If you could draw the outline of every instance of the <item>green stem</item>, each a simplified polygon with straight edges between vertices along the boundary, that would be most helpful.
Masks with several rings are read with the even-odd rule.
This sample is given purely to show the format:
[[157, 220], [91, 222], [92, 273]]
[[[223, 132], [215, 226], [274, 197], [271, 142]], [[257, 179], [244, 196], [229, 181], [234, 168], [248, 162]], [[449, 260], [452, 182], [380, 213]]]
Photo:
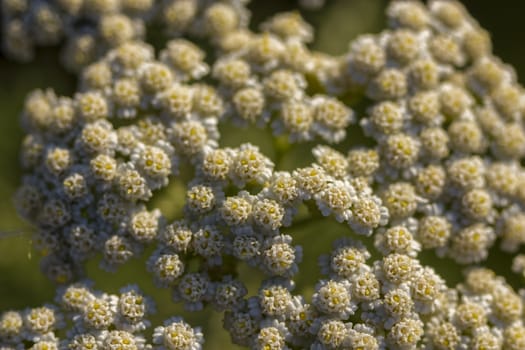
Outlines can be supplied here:
[[281, 168], [282, 163], [283, 159], [288, 151], [290, 150], [291, 146], [287, 138], [287, 136], [280, 136], [273, 139], [273, 146], [275, 151], [276, 159], [275, 163], [278, 168]]

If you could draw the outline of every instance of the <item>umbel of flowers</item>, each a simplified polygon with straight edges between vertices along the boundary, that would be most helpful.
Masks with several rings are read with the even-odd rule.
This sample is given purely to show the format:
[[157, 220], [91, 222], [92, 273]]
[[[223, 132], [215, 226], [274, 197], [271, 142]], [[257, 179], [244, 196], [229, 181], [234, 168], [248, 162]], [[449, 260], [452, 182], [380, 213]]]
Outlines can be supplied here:
[[[233, 343], [255, 349], [452, 349], [525, 349], [524, 296], [483, 264], [492, 248], [515, 254], [513, 271], [525, 275], [525, 256], [516, 253], [525, 242], [525, 171], [521, 164], [525, 153], [525, 95], [512, 69], [492, 54], [489, 36], [458, 2], [438, 0], [425, 5], [412, 1], [392, 1], [387, 10], [388, 28], [379, 34], [358, 36], [343, 56], [332, 56], [308, 49], [314, 30], [295, 12], [277, 14], [263, 23], [258, 33], [248, 29], [249, 13], [243, 1], [116, 1], [74, 0], [28, 2], [21, 0], [2, 1], [6, 28], [3, 39], [5, 51], [16, 58], [29, 59], [33, 44], [51, 44], [66, 36], [64, 63], [80, 72], [78, 91], [72, 96], [59, 96], [51, 90], [37, 90], [28, 95], [21, 118], [26, 135], [22, 145], [23, 182], [15, 196], [18, 212], [38, 229], [33, 242], [42, 253], [42, 272], [58, 284], [55, 303], [19, 311], [7, 311], [0, 315], [0, 348], [5, 349], [201, 349], [204, 339], [202, 332], [176, 315], [155, 328], [148, 320], [155, 304], [131, 283], [114, 296], [95, 289], [82, 267], [100, 251], [104, 255], [100, 267], [112, 272], [153, 245], [146, 267], [157, 287], [172, 290], [173, 301], [196, 313], [208, 304], [224, 315], [224, 325]], [[312, 217], [326, 216], [347, 225], [346, 235], [335, 241], [331, 252], [318, 258], [322, 276], [309, 299], [294, 289], [304, 248], [294, 244], [293, 229], [303, 208]], [[254, 124], [291, 143], [315, 142], [312, 164], [284, 172], [254, 144], [247, 143], [234, 147], [222, 147], [218, 125], [228, 122], [240, 127]], [[180, 172], [189, 173], [182, 219], [170, 222], [151, 203], [152, 196], [178, 178]], [[430, 266], [417, 259], [420, 251], [431, 250], [466, 267], [464, 281], [452, 287]], [[251, 296], [230, 262], [244, 262], [266, 275], [256, 294]], [[170, 39], [157, 56], [144, 38], [145, 23], [160, 21]], [[357, 130], [368, 137], [370, 146], [355, 144], [344, 150], [340, 145]], [[204, 37], [215, 51], [210, 56], [191, 40]], [[348, 101], [358, 99], [367, 107], [356, 113]], [[41, 34], [30, 38], [26, 33], [29, 28]], [[190, 260], [199, 267], [188, 269]]]

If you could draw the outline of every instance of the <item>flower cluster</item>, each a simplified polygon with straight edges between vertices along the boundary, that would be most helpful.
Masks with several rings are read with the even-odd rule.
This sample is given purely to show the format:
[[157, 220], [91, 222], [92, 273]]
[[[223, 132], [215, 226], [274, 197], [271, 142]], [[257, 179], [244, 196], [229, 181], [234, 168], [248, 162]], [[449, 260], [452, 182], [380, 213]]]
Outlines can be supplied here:
[[[197, 311], [209, 304], [224, 315], [224, 326], [234, 343], [254, 349], [521, 349], [525, 348], [524, 297], [490, 269], [480, 267], [497, 241], [502, 251], [514, 254], [525, 244], [525, 171], [521, 163], [525, 153], [525, 95], [512, 69], [492, 54], [490, 38], [458, 1], [432, 0], [427, 7], [415, 1], [392, 1], [387, 10], [389, 30], [356, 38], [345, 55], [334, 57], [308, 49], [314, 30], [296, 12], [280, 13], [262, 23], [260, 33], [248, 30], [249, 14], [241, 1], [169, 1], [159, 4], [169, 40], [159, 54], [137, 34], [117, 38], [107, 33], [126, 34], [103, 25], [111, 18], [146, 20], [155, 6], [151, 1], [100, 1], [100, 6], [115, 5], [93, 17], [103, 43], [95, 62], [82, 61], [78, 91], [72, 97], [58, 96], [51, 90], [36, 90], [28, 96], [21, 116], [25, 133], [20, 160], [26, 172], [15, 199], [20, 214], [37, 228], [34, 245], [42, 252], [43, 274], [60, 285], [57, 306], [5, 312], [0, 320], [0, 342], [11, 348], [31, 341], [33, 348], [108, 349], [123, 348], [200, 349], [204, 337], [176, 316], [154, 330], [151, 346], [142, 335], [152, 306], [136, 287], [126, 287], [118, 297], [94, 291], [84, 281], [84, 264], [102, 251], [101, 268], [111, 271], [154, 246], [146, 265], [156, 286], [172, 290], [174, 303], [182, 303], [187, 311]], [[294, 288], [304, 248], [294, 243], [294, 225], [324, 215], [346, 225], [348, 235], [334, 242], [332, 252], [319, 258], [322, 276], [309, 299]], [[227, 123], [240, 127], [252, 125], [268, 129], [285, 144], [315, 142], [312, 164], [285, 171], [251, 142], [223, 148], [218, 127]], [[182, 217], [171, 222], [152, 203], [153, 196], [174, 181], [183, 181], [181, 173], [189, 173]], [[437, 271], [417, 257], [426, 250], [465, 266], [465, 281], [451, 287]], [[78, 11], [53, 10], [47, 2], [38, 3], [63, 23], [74, 23], [99, 1], [56, 1]], [[234, 262], [243, 262], [266, 276], [254, 296], [238, 277]], [[12, 24], [42, 8], [20, 5], [26, 2], [3, 0]], [[215, 50], [212, 58], [188, 38], [173, 38], [185, 34], [203, 36]], [[53, 332], [60, 327], [60, 317], [72, 318], [75, 324], [61, 341]], [[369, 145], [342, 146], [357, 130], [369, 138]], [[512, 269], [523, 275], [525, 269], [524, 255], [517, 255]], [[352, 110], [356, 99], [367, 105], [363, 113]], [[6, 47], [13, 52], [12, 38], [7, 30]], [[19, 39], [29, 51], [32, 43]], [[305, 210], [311, 219], [299, 218]]]
[[247, 25], [249, 13], [245, 7], [246, 0], [226, 0], [222, 2], [207, 0], [47, 0], [40, 1], [21, 0], [1, 0], [3, 36], [2, 41], [3, 52], [8, 56], [19, 61], [26, 62], [33, 59], [35, 47], [57, 45], [61, 40], [65, 41], [62, 53], [62, 62], [68, 70], [79, 72], [86, 66], [101, 57], [110, 50], [124, 43], [144, 38], [149, 25], [160, 23], [169, 37], [180, 36], [187, 33], [197, 36], [215, 35], [233, 29], [241, 29]]
[[[2, 349], [8, 349], [13, 345], [23, 343], [32, 344], [31, 349], [171, 349], [200, 349], [204, 338], [199, 327], [193, 328], [179, 317], [174, 317], [165, 321], [163, 326], [156, 327], [149, 343], [142, 333], [151, 325], [146, 317], [155, 311], [155, 305], [133, 284], [121, 289], [117, 296], [93, 290], [89, 282], [79, 282], [58, 289], [55, 304], [51, 304], [19, 311], [9, 311], [2, 314], [0, 320], [0, 334], [5, 342]], [[55, 334], [67, 325], [65, 319], [70, 319], [74, 322], [69, 327], [65, 339], [59, 339]]]

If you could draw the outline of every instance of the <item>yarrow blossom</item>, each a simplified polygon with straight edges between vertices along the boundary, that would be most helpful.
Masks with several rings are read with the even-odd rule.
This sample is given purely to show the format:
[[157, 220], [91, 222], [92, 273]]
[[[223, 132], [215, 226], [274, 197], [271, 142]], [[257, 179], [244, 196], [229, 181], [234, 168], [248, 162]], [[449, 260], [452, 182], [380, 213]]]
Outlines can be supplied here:
[[[458, 1], [392, 1], [387, 8], [388, 30], [355, 38], [344, 55], [334, 57], [308, 48], [314, 29], [296, 11], [277, 14], [262, 23], [260, 32], [249, 29], [249, 13], [244, 0], [40, 1], [2, 0], [3, 50], [11, 57], [30, 61], [34, 45], [53, 45], [65, 37], [64, 65], [80, 74], [78, 90], [71, 96], [60, 96], [50, 89], [34, 91], [27, 96], [21, 117], [25, 134], [20, 155], [24, 174], [14, 202], [21, 216], [37, 228], [34, 245], [42, 254], [42, 272], [59, 285], [55, 303], [19, 311], [9, 310], [0, 314], [0, 348], [68, 349], [202, 349], [205, 340], [202, 331], [175, 314], [153, 330], [152, 340], [146, 338], [155, 304], [133, 283], [114, 295], [93, 289], [82, 267], [101, 252], [100, 268], [112, 271], [148, 251], [146, 267], [157, 287], [170, 289], [173, 303], [181, 303], [187, 311], [197, 312], [210, 305], [224, 316], [224, 326], [235, 344], [254, 349], [429, 349], [525, 349], [524, 290], [516, 291], [505, 279], [482, 265], [494, 249], [514, 254], [525, 245], [525, 125], [525, 95], [513, 69], [493, 55], [490, 37]], [[343, 224], [345, 235], [334, 242], [332, 250], [318, 259], [322, 276], [311, 288], [311, 298], [295, 288], [306, 248], [295, 243], [300, 225], [330, 219]], [[269, 130], [276, 137], [275, 157], [251, 142], [225, 147], [220, 132], [225, 127], [255, 126]], [[182, 213], [175, 221], [156, 207], [154, 197], [175, 182], [184, 183]], [[464, 267], [465, 279], [453, 287], [424, 257], [430, 252]], [[280, 159], [294, 144], [312, 145], [312, 162], [284, 171]], [[253, 296], [237, 273], [237, 263], [245, 263], [265, 276]], [[158, 54], [143, 38], [148, 24], [158, 23], [169, 38]], [[525, 256], [516, 253], [512, 269], [525, 276]], [[351, 142], [355, 130], [367, 137], [367, 144]], [[300, 2], [310, 8], [323, 5], [321, 0]], [[79, 31], [77, 21], [85, 21], [86, 29]]]

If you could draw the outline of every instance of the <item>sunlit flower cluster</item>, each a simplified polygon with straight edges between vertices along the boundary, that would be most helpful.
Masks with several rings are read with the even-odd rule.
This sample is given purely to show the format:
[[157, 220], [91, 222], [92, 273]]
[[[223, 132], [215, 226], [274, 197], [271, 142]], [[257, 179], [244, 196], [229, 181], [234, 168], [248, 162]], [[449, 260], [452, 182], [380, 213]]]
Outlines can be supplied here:
[[[173, 301], [196, 313], [208, 305], [224, 314], [224, 326], [235, 344], [256, 349], [407, 349], [525, 349], [524, 293], [516, 290], [502, 277], [482, 265], [494, 249], [516, 255], [511, 269], [525, 277], [525, 256], [517, 253], [525, 243], [525, 128], [525, 94], [512, 69], [492, 54], [490, 37], [457, 1], [433, 0], [427, 6], [415, 1], [393, 1], [387, 8], [388, 30], [355, 38], [344, 55], [332, 56], [308, 49], [314, 30], [296, 11], [277, 14], [262, 23], [258, 32], [248, 29], [250, 15], [243, 1], [41, 1], [37, 7], [24, 1], [3, 0], [4, 16], [9, 19], [3, 46], [12, 56], [29, 60], [33, 44], [26, 30], [41, 27], [34, 44], [45, 45], [66, 36], [66, 66], [80, 69], [78, 90], [73, 96], [60, 96], [51, 90], [36, 90], [27, 97], [21, 118], [25, 134], [20, 157], [25, 174], [15, 200], [20, 215], [36, 227], [35, 246], [42, 254], [42, 272], [59, 285], [55, 304], [0, 315], [0, 345], [8, 349], [30, 345], [34, 349], [200, 349], [204, 340], [201, 330], [175, 315], [154, 329], [151, 340], [144, 336], [154, 304], [135, 286], [127, 286], [117, 296], [96, 291], [86, 282], [85, 263], [102, 253], [100, 268], [111, 271], [148, 251], [147, 268], [156, 287], [170, 289]], [[318, 259], [322, 276], [307, 297], [294, 282], [308, 249], [293, 241], [300, 226], [325, 217], [344, 225], [347, 234], [334, 242], [332, 250]], [[250, 142], [224, 147], [218, 127], [259, 127], [270, 131], [283, 154], [294, 144], [311, 145], [312, 163], [284, 171], [277, 160]], [[176, 181], [184, 182], [182, 216], [172, 221], [155, 205], [154, 197]], [[445, 265], [464, 267], [464, 280], [454, 286], [421, 256], [435, 253]], [[151, 45], [143, 41], [145, 24], [159, 20], [169, 39], [157, 55]], [[235, 265], [242, 262], [265, 275], [253, 296], [237, 274]], [[83, 31], [93, 42], [89, 60], [80, 53], [80, 34], [74, 31], [81, 19], [94, 28]], [[206, 40], [215, 52], [206, 54], [192, 39]], [[64, 338], [58, 337], [65, 320], [74, 321]], [[367, 144], [352, 142], [353, 135], [367, 137]], [[303, 1], [305, 6], [316, 7], [323, 2]]]

